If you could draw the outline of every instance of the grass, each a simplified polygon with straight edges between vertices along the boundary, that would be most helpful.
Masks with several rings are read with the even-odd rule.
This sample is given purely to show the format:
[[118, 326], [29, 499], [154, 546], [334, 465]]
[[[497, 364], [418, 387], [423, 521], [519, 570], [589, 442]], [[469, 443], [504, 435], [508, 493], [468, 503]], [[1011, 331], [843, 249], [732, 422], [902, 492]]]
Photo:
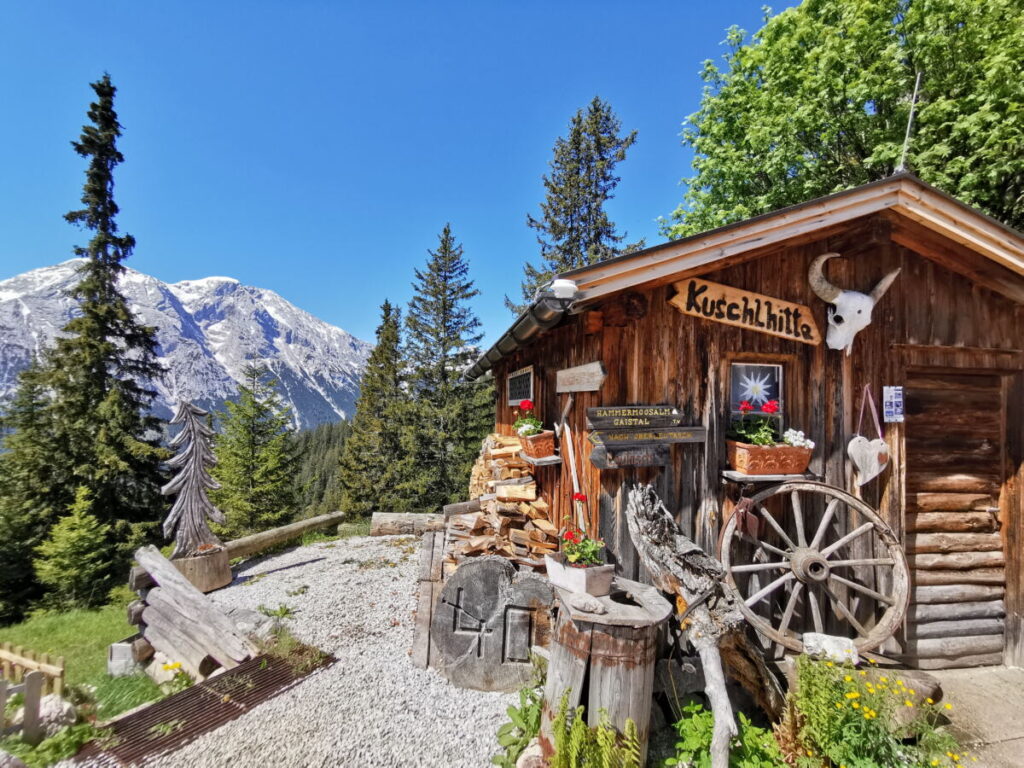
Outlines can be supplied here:
[[338, 538], [345, 539], [361, 536], [366, 536], [370, 535], [371, 521], [370, 517], [363, 517], [352, 521], [339, 524], [338, 529]]

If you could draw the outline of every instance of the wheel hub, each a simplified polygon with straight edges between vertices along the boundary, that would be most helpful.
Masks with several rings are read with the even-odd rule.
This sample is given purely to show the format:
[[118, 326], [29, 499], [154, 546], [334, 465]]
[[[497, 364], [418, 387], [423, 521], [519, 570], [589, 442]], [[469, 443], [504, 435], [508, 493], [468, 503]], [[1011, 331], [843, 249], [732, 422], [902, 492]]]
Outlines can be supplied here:
[[817, 550], [806, 548], [799, 548], [791, 555], [791, 567], [797, 579], [805, 584], [820, 583], [827, 580], [830, 570], [827, 560]]

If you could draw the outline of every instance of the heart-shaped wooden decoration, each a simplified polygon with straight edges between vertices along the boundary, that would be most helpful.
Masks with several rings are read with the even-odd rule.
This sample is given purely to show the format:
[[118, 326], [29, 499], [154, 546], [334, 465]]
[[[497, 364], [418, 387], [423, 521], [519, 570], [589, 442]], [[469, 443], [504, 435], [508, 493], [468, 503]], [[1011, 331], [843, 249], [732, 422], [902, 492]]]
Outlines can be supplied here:
[[847, 452], [857, 471], [857, 485], [862, 486], [879, 475], [888, 465], [890, 458], [888, 444], [881, 438], [870, 440], [860, 434], [849, 440]]

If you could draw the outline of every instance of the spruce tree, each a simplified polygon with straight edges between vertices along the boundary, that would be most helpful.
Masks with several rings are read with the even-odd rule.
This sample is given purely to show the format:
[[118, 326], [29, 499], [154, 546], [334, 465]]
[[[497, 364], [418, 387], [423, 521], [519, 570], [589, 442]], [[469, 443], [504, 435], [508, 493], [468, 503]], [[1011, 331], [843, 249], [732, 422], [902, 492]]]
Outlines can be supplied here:
[[550, 174], [543, 177], [546, 193], [539, 220], [528, 214], [527, 225], [537, 231], [542, 265], [536, 267], [529, 262], [524, 265], [525, 278], [521, 285], [524, 304], [517, 304], [506, 297], [507, 308], [519, 313], [530, 303], [538, 289], [558, 274], [643, 247], [643, 241], [622, 247], [625, 236], [618, 234], [604, 207], [620, 180], [614, 173], [616, 164], [625, 159], [627, 150], [636, 142], [636, 130], [621, 136], [621, 124], [608, 103], [595, 96], [587, 108], [578, 110], [571, 120], [567, 136], [558, 138], [554, 146]]
[[92, 512], [93, 502], [87, 488], [79, 487], [67, 514], [53, 526], [47, 538], [35, 550], [37, 555], [34, 566], [37, 577], [49, 590], [46, 601], [50, 606], [66, 610], [78, 607], [92, 607], [104, 603], [112, 583], [110, 566], [111, 550], [111, 527], [100, 522]]
[[386, 300], [381, 307], [381, 321], [376, 331], [376, 345], [368, 360], [360, 385], [360, 394], [352, 427], [341, 454], [338, 477], [341, 493], [341, 510], [350, 515], [367, 515], [376, 510], [390, 510], [402, 507], [397, 497], [402, 457], [400, 441], [400, 423], [405, 398], [402, 390], [400, 336], [401, 312]]
[[400, 500], [402, 508], [423, 511], [436, 511], [443, 505], [465, 498], [471, 468], [479, 449], [480, 441], [493, 425], [493, 386], [489, 383], [467, 383], [461, 379], [462, 372], [479, 352], [480, 322], [467, 303], [478, 294], [470, 277], [462, 246], [457, 244], [447, 223], [440, 235], [437, 251], [430, 251], [426, 269], [415, 271], [414, 293], [406, 317], [405, 361], [408, 369], [407, 387], [410, 399], [403, 412], [402, 477]]
[[294, 515], [296, 502], [294, 475], [296, 463], [289, 426], [291, 419], [290, 409], [283, 405], [276, 389], [277, 384], [264, 365], [248, 364], [242, 373], [246, 383], [240, 386], [238, 400], [226, 403], [227, 412], [215, 445], [217, 464], [211, 473], [222, 488], [211, 492], [209, 499], [226, 514], [227, 524], [217, 531], [230, 538], [265, 530], [288, 522]]
[[304, 518], [341, 510], [342, 494], [339, 476], [339, 462], [344, 446], [352, 427], [349, 421], [343, 421], [322, 424], [313, 429], [303, 431], [295, 436], [294, 443], [299, 465], [296, 475], [296, 491], [298, 496], [299, 515]]

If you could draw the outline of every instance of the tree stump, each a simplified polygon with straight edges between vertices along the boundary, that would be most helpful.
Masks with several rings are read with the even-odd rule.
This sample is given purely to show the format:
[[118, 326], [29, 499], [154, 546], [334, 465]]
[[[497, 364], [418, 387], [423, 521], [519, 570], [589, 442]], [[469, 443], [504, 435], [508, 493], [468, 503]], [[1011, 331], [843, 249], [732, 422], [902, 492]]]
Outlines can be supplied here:
[[190, 557], [177, 558], [170, 561], [200, 592], [207, 593], [232, 583], [233, 577], [229, 562], [227, 550], [223, 548], [218, 548]]
[[430, 636], [438, 651], [437, 668], [456, 686], [486, 691], [513, 691], [527, 684], [532, 677], [531, 650], [534, 645], [545, 647], [549, 644], [553, 595], [551, 586], [545, 578], [528, 573], [517, 572], [512, 564], [503, 557], [487, 556], [464, 562], [445, 583], [435, 607]]

